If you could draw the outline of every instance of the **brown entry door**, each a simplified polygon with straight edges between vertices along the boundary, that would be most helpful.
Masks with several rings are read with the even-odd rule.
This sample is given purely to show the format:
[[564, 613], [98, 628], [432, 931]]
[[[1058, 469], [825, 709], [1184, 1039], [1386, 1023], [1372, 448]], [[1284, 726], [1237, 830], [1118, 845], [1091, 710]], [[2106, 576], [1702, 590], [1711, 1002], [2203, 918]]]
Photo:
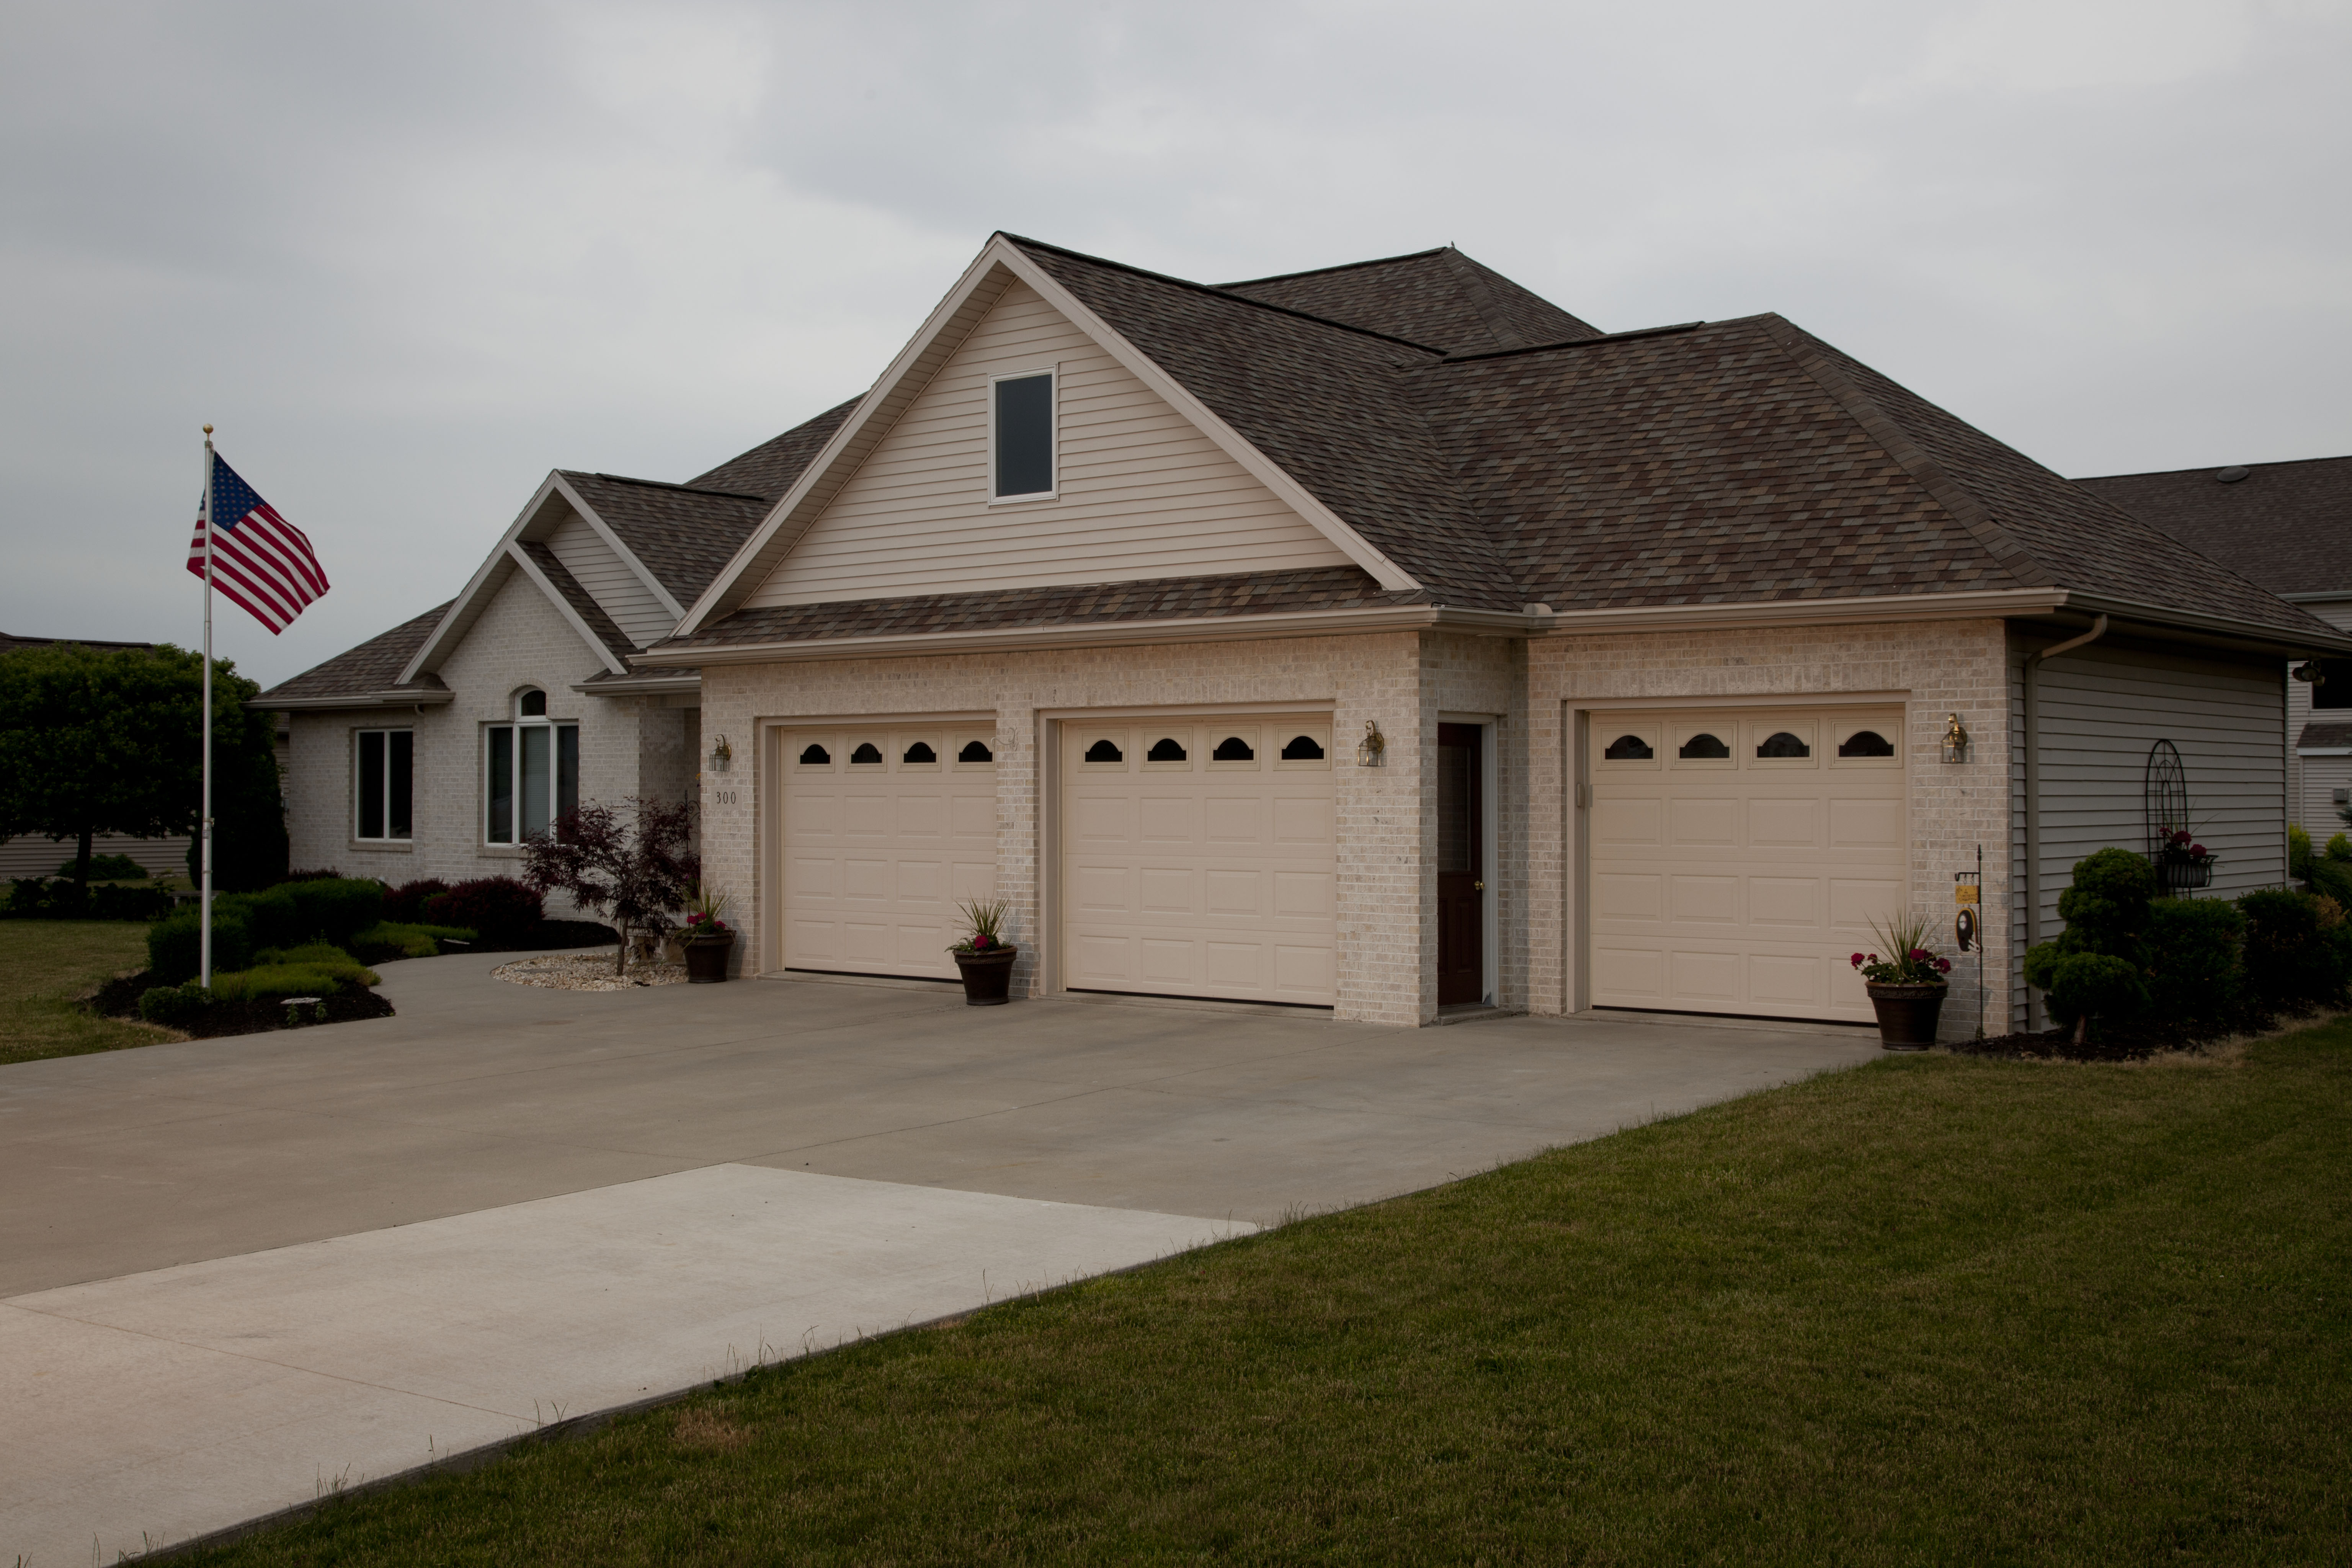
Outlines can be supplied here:
[[1438, 734], [1438, 1000], [1442, 1006], [1484, 1001], [1483, 904], [1486, 895], [1483, 845], [1480, 726], [1441, 723]]

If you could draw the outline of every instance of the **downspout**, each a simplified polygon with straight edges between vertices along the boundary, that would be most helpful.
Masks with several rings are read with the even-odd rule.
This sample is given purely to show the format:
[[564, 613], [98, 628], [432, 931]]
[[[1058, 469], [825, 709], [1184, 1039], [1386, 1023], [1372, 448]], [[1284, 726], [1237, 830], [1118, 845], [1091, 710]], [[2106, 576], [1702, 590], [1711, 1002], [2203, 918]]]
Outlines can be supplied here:
[[[2036, 672], [2042, 661], [2087, 645], [2105, 635], [2109, 618], [2102, 613], [2088, 632], [2028, 655], [2022, 668], [2025, 740], [2026, 851], [2025, 857], [2026, 948], [2030, 950], [2041, 941], [2040, 869], [2041, 866], [2041, 733]], [[2036, 1028], [2037, 1000], [2027, 991], [2027, 1030]]]

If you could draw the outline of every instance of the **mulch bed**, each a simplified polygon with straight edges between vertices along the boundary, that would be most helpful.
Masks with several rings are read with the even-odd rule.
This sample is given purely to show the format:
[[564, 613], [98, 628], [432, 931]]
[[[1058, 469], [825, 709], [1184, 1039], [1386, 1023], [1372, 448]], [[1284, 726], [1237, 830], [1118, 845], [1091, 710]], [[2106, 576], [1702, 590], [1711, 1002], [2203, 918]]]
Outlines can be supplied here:
[[2095, 1062], [2144, 1060], [2160, 1050], [2194, 1049], [2192, 1043], [2176, 1040], [2094, 1038], [2080, 1047], [2074, 1043], [2071, 1026], [2048, 1031], [2016, 1033], [1984, 1038], [1945, 1042], [1948, 1049], [1957, 1054], [2021, 1059], [2054, 1059]]

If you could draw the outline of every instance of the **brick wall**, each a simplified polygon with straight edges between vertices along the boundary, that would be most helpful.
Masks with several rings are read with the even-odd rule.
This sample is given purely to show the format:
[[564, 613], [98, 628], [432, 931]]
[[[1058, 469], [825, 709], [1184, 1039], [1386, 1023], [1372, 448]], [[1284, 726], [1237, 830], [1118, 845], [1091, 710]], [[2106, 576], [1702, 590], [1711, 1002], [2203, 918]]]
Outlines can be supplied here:
[[[1528, 996], [1533, 1012], [1558, 1015], [1574, 994], [1578, 941], [1567, 928], [1573, 867], [1568, 804], [1573, 734], [1570, 718], [1579, 701], [1679, 698], [1786, 697], [1793, 703], [1842, 693], [1904, 693], [1909, 755], [1908, 808], [1911, 903], [1948, 933], [1953, 914], [1952, 872], [1974, 868], [1977, 846], [1985, 851], [1982, 913], [2010, 908], [2010, 735], [2004, 626], [1997, 620], [1538, 638], [1528, 647]], [[2009, 1015], [2011, 930], [2005, 919], [1982, 920], [1987, 1028], [1998, 1031]], [[1958, 964], [1941, 1026], [1946, 1037], [1966, 1037], [1975, 1027], [1977, 963]], [[1969, 762], [1950, 765], [1937, 760], [1946, 714], [1957, 711], [1973, 738]]]

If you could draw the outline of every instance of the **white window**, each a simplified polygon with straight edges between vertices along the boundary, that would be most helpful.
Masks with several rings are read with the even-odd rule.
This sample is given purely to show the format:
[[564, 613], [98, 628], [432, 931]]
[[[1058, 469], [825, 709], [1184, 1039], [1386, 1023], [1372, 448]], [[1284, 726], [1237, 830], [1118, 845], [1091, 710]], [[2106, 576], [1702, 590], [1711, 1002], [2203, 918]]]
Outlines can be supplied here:
[[1057, 492], [1057, 373], [1053, 367], [992, 376], [989, 388], [991, 501], [1052, 499]]
[[578, 724], [550, 720], [545, 691], [533, 689], [517, 694], [513, 723], [488, 726], [486, 731], [486, 841], [494, 845], [516, 845], [546, 832], [556, 820], [578, 807]]
[[412, 837], [413, 800], [413, 731], [404, 730], [363, 730], [355, 732], [355, 837], [363, 840], [409, 840]]

